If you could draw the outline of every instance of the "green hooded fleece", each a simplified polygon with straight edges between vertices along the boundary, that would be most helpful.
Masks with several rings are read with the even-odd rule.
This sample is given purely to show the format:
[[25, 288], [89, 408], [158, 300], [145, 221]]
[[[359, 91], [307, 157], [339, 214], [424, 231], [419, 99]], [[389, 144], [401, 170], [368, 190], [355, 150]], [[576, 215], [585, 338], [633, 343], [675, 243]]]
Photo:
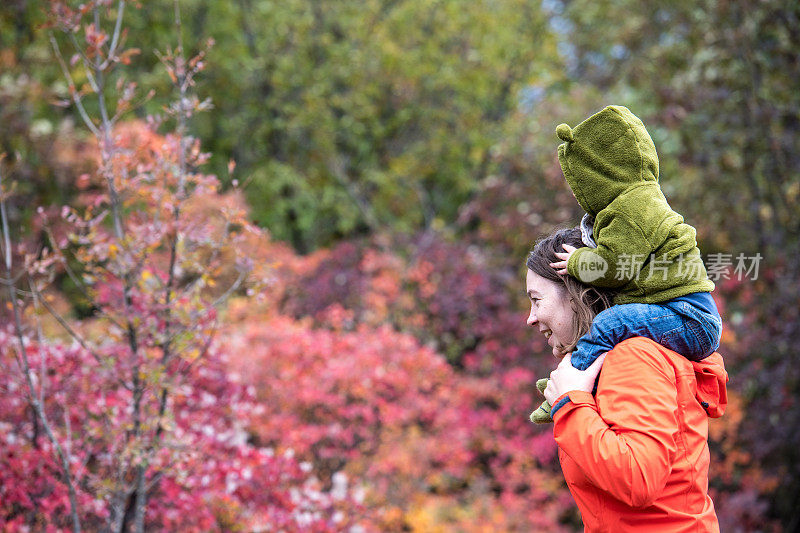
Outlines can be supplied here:
[[567, 265], [569, 274], [587, 284], [619, 290], [613, 303], [658, 303], [696, 292], [711, 292], [715, 284], [709, 279], [697, 246], [695, 229], [684, 222], [683, 217], [671, 209], [658, 184], [658, 160], [654, 144], [640, 119], [623, 106], [609, 106], [572, 128], [565, 124], [560, 124], [555, 132], [565, 142], [558, 147], [558, 159], [565, 177], [581, 207], [594, 218], [593, 235], [598, 248], [581, 247], [571, 255]]

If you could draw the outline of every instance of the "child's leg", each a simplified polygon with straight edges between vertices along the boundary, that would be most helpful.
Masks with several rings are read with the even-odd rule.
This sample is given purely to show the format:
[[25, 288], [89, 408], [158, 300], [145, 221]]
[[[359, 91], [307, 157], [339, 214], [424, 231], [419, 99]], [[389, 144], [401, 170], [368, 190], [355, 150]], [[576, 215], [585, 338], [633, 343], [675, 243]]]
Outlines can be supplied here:
[[717, 313], [710, 313], [684, 300], [677, 299], [662, 303], [663, 306], [673, 310], [684, 319], [684, 325], [680, 329], [666, 332], [662, 338], [661, 344], [683, 355], [688, 359], [695, 361], [701, 360], [715, 352], [719, 347], [722, 328], [721, 319]]
[[668, 302], [664, 304], [627, 304], [617, 305], [605, 310], [596, 316], [589, 332], [580, 339], [572, 356], [572, 365], [584, 371], [601, 354], [611, 350], [618, 343], [635, 336], [648, 337], [669, 349], [677, 352], [692, 360], [699, 360], [713, 352], [718, 346], [721, 325], [718, 319], [685, 302], [675, 302], [673, 306]]
[[613, 349], [619, 342], [637, 336], [644, 336], [660, 343], [665, 333], [683, 329], [684, 319], [675, 310], [656, 304], [646, 304], [632, 303], [612, 306], [598, 314], [593, 321], [589, 332], [580, 339], [572, 355], [572, 364], [576, 369], [584, 370], [590, 366], [598, 356]]

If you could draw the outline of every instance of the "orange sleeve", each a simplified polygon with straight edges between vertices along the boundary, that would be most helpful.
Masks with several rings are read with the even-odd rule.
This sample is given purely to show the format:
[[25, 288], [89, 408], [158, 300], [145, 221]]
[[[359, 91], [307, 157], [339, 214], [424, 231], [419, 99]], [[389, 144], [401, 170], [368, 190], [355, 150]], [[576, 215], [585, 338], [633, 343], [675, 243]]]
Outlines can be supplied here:
[[608, 353], [601, 370], [596, 398], [587, 392], [573, 391], [562, 396], [554, 405], [564, 404], [553, 411], [555, 440], [562, 451], [578, 464], [592, 484], [630, 506], [643, 507], [655, 501], [664, 487], [670, 473], [672, 460], [677, 449], [675, 440], [678, 434], [676, 379], [674, 369], [653, 343], [637, 337], [621, 343]]

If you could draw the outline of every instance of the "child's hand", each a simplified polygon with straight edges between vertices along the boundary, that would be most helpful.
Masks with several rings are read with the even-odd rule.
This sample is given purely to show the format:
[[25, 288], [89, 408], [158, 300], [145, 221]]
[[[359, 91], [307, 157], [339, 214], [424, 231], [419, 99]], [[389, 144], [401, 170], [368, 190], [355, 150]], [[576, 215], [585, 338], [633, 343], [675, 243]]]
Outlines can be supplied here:
[[550, 263], [550, 266], [555, 269], [557, 274], [564, 275], [568, 275], [567, 265], [569, 258], [574, 252], [577, 248], [567, 244], [562, 245], [566, 252], [558, 252], [554, 254], [563, 261], [552, 263]]

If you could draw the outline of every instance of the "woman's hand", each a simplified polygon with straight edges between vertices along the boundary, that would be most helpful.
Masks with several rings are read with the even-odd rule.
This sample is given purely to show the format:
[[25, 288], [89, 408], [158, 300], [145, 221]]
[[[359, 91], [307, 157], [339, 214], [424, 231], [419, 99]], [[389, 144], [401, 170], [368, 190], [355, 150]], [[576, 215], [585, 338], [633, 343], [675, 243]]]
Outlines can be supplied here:
[[596, 378], [599, 373], [606, 355], [605, 353], [600, 356], [585, 370], [580, 370], [573, 367], [571, 361], [572, 352], [569, 352], [562, 360], [554, 371], [550, 375], [550, 379], [544, 393], [545, 397], [552, 407], [560, 396], [567, 392], [578, 391], [592, 392]]

